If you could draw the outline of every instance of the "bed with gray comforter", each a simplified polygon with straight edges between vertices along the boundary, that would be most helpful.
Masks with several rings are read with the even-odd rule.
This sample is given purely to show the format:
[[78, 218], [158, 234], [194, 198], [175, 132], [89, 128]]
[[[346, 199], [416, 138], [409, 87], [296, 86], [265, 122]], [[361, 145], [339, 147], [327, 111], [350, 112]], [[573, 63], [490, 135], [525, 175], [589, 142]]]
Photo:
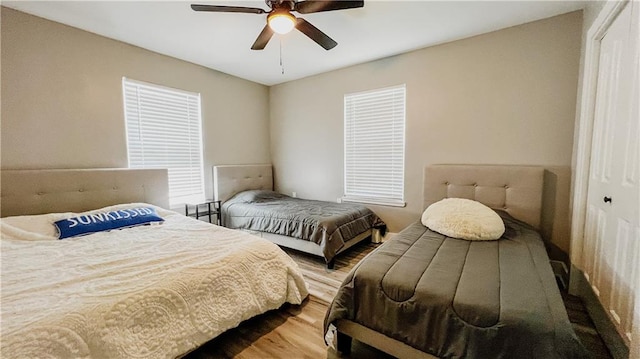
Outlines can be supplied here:
[[383, 236], [387, 226], [374, 212], [362, 205], [347, 203], [337, 203], [296, 198], [268, 190], [251, 190], [238, 193], [222, 204], [222, 219], [225, 226], [230, 228], [250, 230], [277, 234], [314, 242], [320, 246], [326, 262], [331, 262], [339, 250], [350, 240], [361, 234], [374, 228], [379, 229]]
[[447, 237], [430, 230], [418, 222], [412, 225], [374, 251], [354, 268], [343, 283], [325, 318], [325, 334], [336, 321], [344, 319], [357, 323], [426, 353], [442, 358], [579, 358], [586, 357], [586, 352], [573, 331], [556, 284], [541, 237], [532, 227], [501, 212], [507, 231], [498, 241], [469, 241]]

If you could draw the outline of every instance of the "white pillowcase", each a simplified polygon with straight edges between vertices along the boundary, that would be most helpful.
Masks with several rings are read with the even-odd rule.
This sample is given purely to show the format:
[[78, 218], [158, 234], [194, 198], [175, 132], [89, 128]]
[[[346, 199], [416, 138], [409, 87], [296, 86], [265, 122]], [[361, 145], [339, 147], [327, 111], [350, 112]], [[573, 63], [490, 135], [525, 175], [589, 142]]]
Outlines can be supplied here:
[[459, 198], [447, 198], [432, 204], [424, 211], [421, 220], [422, 224], [434, 231], [450, 237], [468, 240], [496, 240], [500, 238], [505, 231], [504, 222], [497, 213], [490, 208], [481, 203], [471, 200]]

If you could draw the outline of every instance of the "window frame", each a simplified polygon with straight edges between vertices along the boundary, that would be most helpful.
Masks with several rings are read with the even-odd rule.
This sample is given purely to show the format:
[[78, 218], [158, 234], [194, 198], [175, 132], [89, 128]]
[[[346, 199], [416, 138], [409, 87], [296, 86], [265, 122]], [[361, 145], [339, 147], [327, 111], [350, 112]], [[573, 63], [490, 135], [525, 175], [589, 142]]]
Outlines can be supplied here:
[[[197, 135], [199, 143], [197, 147], [199, 167], [199, 182], [200, 184], [198, 192], [189, 197], [185, 196], [171, 196], [171, 187], [169, 184], [169, 191], [168, 195], [170, 208], [179, 208], [186, 203], [202, 202], [206, 199], [204, 172], [204, 146], [202, 122], [202, 113], [201, 94], [184, 90], [142, 81], [132, 79], [126, 77], [122, 77], [122, 96], [124, 116], [125, 138], [127, 149], [127, 168], [147, 168], [151, 169], [158, 168], [168, 168], [169, 178], [171, 177], [171, 168], [169, 165], [155, 166], [132, 166], [131, 150], [131, 146], [129, 134], [129, 125], [127, 101], [127, 85], [132, 85], [138, 88], [144, 88], [160, 92], [167, 92], [173, 95], [183, 95], [189, 97], [185, 102], [195, 100], [197, 105], [196, 115], [189, 113], [185, 114], [188, 117], [187, 122], [193, 121], [192, 118], [196, 117], [197, 127], [198, 134]], [[196, 146], [184, 146], [189, 152]], [[196, 167], [191, 165], [190, 160], [188, 168], [192, 169]], [[140, 102], [138, 94], [135, 99]], [[195, 138], [196, 136], [189, 136], [189, 138]], [[140, 111], [140, 106], [135, 110]], [[168, 183], [171, 184], [171, 179]]]
[[[386, 87], [359, 92], [344, 94], [344, 135], [343, 139], [344, 161], [343, 174], [344, 178], [343, 189], [343, 194], [341, 201], [397, 207], [406, 207], [405, 199], [406, 145], [406, 84]], [[353, 125], [349, 122], [348, 115], [348, 101], [358, 101], [353, 97], [360, 97], [360, 101], [369, 96], [381, 96], [380, 93], [389, 92], [389, 98], [394, 104], [389, 106], [393, 109], [396, 104], [393, 98], [396, 94], [395, 90], [402, 94], [402, 110], [401, 114], [402, 122], [401, 138], [402, 136], [401, 166], [402, 170], [400, 174], [402, 178], [399, 182], [402, 187], [400, 192], [401, 198], [391, 196], [387, 197], [365, 196], [361, 196], [350, 194], [349, 185], [348, 169], [349, 163], [348, 159], [349, 153], [347, 149], [350, 140], [349, 137], [348, 126]], [[398, 143], [392, 143], [389, 147], [393, 147]], [[393, 117], [388, 121], [396, 121]], [[387, 193], [392, 193], [392, 190]]]

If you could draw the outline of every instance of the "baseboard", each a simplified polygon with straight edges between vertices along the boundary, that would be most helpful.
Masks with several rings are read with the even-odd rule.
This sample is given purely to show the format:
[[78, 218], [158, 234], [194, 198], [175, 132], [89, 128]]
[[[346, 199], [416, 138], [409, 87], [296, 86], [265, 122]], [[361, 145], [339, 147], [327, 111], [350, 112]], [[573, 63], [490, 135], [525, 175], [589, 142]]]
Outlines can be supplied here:
[[574, 266], [572, 266], [571, 282], [571, 288], [575, 290], [575, 294], [581, 298], [597, 330], [608, 349], [614, 359], [629, 359], [629, 349], [623, 339], [618, 333], [614, 325], [611, 321], [585, 277], [582, 271]]

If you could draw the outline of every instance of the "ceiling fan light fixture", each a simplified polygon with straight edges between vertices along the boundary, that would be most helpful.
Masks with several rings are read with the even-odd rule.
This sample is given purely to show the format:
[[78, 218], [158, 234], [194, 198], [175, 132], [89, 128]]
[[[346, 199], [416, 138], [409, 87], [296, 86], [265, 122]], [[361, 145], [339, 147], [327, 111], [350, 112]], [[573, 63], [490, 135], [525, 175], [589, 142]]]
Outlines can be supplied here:
[[287, 11], [276, 11], [278, 12], [273, 12], [267, 17], [267, 22], [270, 28], [275, 32], [279, 34], [285, 34], [291, 31], [294, 27], [296, 22], [295, 18], [292, 14]]
[[267, 5], [271, 10], [269, 11], [256, 7], [210, 5], [192, 4], [191, 7], [194, 11], [205, 12], [245, 13], [261, 15], [267, 13], [267, 22], [251, 47], [252, 50], [263, 50], [275, 33], [281, 34], [285, 34], [295, 29], [309, 38], [326, 50], [329, 50], [337, 46], [337, 42], [307, 21], [303, 17], [297, 18], [291, 12], [297, 12], [301, 14], [309, 14], [328, 11], [342, 10], [360, 8], [364, 6], [364, 0], [264, 0]]

